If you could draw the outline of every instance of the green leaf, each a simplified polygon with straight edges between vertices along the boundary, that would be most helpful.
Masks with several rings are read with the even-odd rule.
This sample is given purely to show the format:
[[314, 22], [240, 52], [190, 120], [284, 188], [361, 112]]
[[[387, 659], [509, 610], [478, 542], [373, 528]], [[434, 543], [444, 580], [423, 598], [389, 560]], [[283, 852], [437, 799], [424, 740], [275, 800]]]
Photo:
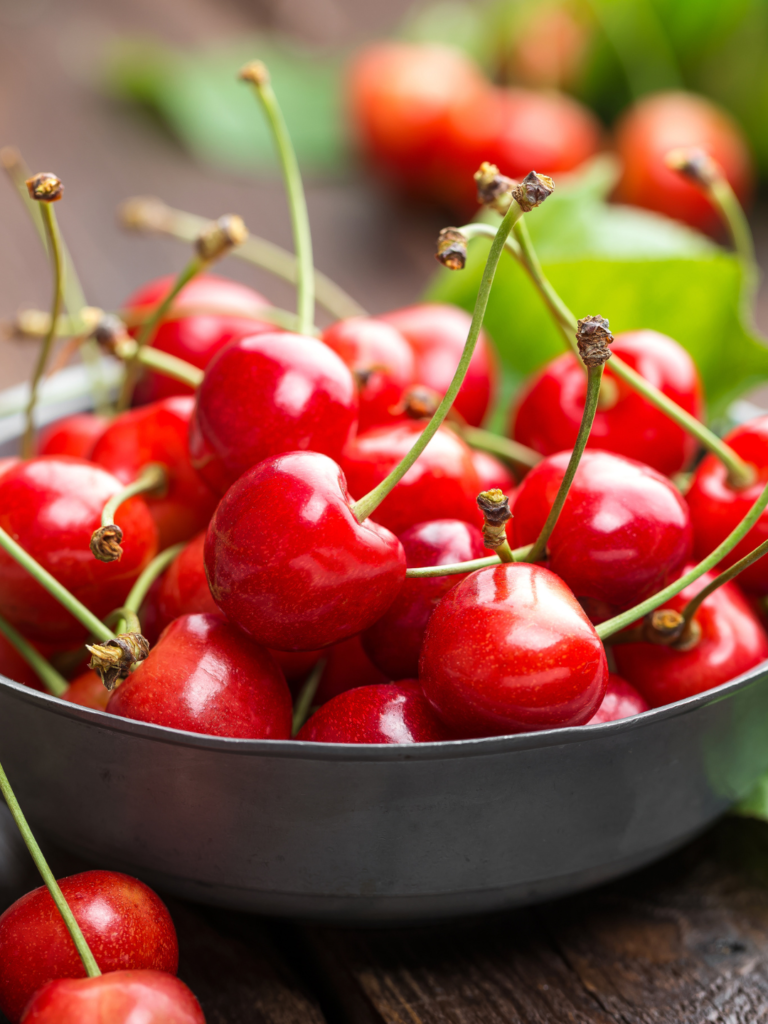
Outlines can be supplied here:
[[765, 774], [758, 780], [750, 794], [733, 809], [734, 813], [746, 817], [750, 817], [768, 821], [768, 774]]
[[327, 54], [306, 51], [274, 37], [256, 36], [197, 52], [173, 50], [153, 40], [121, 40], [109, 57], [106, 85], [114, 95], [150, 106], [191, 153], [201, 160], [227, 170], [257, 171], [278, 166], [269, 130], [252, 90], [236, 78], [239, 68], [248, 60], [257, 58], [266, 62], [303, 170], [310, 173], [335, 171], [344, 164], [347, 154], [342, 101], [343, 58], [338, 52]]

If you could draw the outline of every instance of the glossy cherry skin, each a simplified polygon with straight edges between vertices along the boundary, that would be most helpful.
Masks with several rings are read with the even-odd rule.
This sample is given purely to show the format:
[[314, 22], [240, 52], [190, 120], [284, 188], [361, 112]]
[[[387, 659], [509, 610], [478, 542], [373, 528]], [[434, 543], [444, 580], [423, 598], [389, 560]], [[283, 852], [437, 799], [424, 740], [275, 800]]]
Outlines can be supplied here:
[[[66, 456], [42, 456], [17, 464], [0, 477], [0, 524], [19, 544], [100, 619], [122, 604], [138, 575], [157, 552], [157, 531], [145, 502], [138, 496], [120, 506], [114, 519], [124, 532], [122, 560], [109, 563], [99, 562], [88, 549], [92, 532], [100, 526], [102, 508], [108, 499], [123, 488], [119, 480], [99, 466]], [[74, 642], [85, 631], [60, 604], [5, 552], [0, 550], [0, 612], [29, 637]]]
[[[639, 691], [652, 707], [663, 706], [708, 690], [732, 679], [768, 658], [768, 637], [762, 625], [735, 584], [727, 582], [713, 592], [702, 604], [695, 617], [701, 631], [701, 641], [688, 651], [678, 651], [664, 646], [644, 643], [615, 645], [614, 649], [618, 671]], [[714, 577], [708, 572], [664, 605], [679, 610]]]
[[521, 563], [509, 563], [476, 571], [444, 596], [430, 618], [422, 650], [419, 676], [425, 695], [445, 724], [463, 737], [506, 734], [585, 724], [600, 706], [606, 690], [608, 669], [602, 643], [577, 600], [562, 580], [543, 567]]
[[[588, 450], [583, 455], [564, 506], [548, 543], [550, 569], [561, 577], [579, 597], [596, 598], [619, 607], [629, 607], [656, 592], [675, 577], [691, 552], [691, 526], [685, 499], [668, 479], [644, 464], [604, 451]], [[512, 528], [515, 547], [534, 542], [551, 507], [571, 454], [563, 452], [548, 457], [530, 471], [516, 492]]]
[[44, 428], [39, 432], [36, 449], [38, 455], [68, 455], [86, 459], [90, 458], [94, 446], [110, 422], [108, 417], [86, 412], [65, 417]]
[[[768, 416], [761, 416], [735, 428], [724, 439], [745, 461], [757, 469], [757, 477], [754, 483], [747, 487], [736, 489], [729, 484], [727, 471], [720, 461], [712, 455], [707, 455], [696, 469], [686, 496], [690, 511], [694, 540], [694, 556], [699, 560], [711, 552], [726, 538], [745, 516], [768, 481]], [[726, 569], [768, 538], [768, 512], [763, 512], [756, 524], [719, 564]], [[768, 562], [763, 557], [738, 575], [739, 585], [748, 592], [760, 595], [768, 595]]]
[[[161, 323], [153, 340], [153, 346], [204, 370], [215, 354], [232, 340], [264, 332], [274, 333], [277, 329], [274, 325], [253, 318], [270, 303], [261, 295], [245, 285], [213, 275], [201, 275], [192, 279], [181, 291], [174, 303], [171, 316]], [[143, 403], [181, 394], [190, 394], [192, 388], [165, 375], [148, 371], [139, 383], [135, 394], [136, 402]], [[127, 316], [146, 315], [147, 309], [161, 302], [176, 279], [172, 274], [149, 282], [128, 298], [123, 307]], [[201, 312], [206, 309], [223, 309], [225, 313]], [[131, 334], [137, 335], [140, 328], [133, 328]]]
[[220, 615], [198, 614], [181, 616], [167, 627], [145, 661], [112, 693], [106, 709], [111, 714], [202, 734], [255, 739], [285, 739], [290, 737], [292, 720], [291, 696], [282, 673], [269, 652], [254, 643]]
[[[452, 518], [474, 523], [483, 521], [475, 503], [480, 487], [470, 448], [448, 427], [440, 427], [416, 462], [378, 507], [374, 514], [377, 522], [398, 534], [419, 522], [434, 518], [436, 510], [445, 518]], [[341, 463], [351, 492], [358, 500], [380, 483], [398, 464], [411, 448], [426, 425], [423, 421], [405, 421], [377, 428], [355, 437], [346, 448]]]
[[361, 686], [339, 694], [315, 712], [298, 733], [296, 739], [302, 741], [329, 743], [399, 743], [438, 742], [454, 738], [434, 713], [416, 680], [404, 680], [396, 683]]
[[[442, 396], [448, 389], [459, 363], [471, 323], [471, 316], [464, 310], [452, 305], [432, 303], [422, 303], [383, 314], [380, 319], [397, 329], [406, 339], [413, 349], [416, 361], [415, 382], [432, 389]], [[452, 409], [469, 424], [480, 426], [495, 395], [498, 374], [492, 345], [486, 333], [481, 330], [466, 376]]]
[[211, 362], [199, 390], [190, 436], [192, 463], [208, 483], [221, 494], [246, 471], [268, 457], [288, 451], [313, 450], [338, 460], [356, 428], [358, 415], [357, 387], [351, 372], [338, 355], [316, 338], [286, 333], [272, 333], [243, 339], [228, 346]]
[[326, 456], [313, 452], [292, 452], [265, 460], [238, 480], [222, 499], [208, 529], [205, 551], [206, 570], [214, 599], [227, 616], [260, 644], [282, 650], [316, 650], [352, 636], [376, 621], [388, 609], [404, 582], [406, 565], [402, 545], [391, 532], [367, 518], [361, 525], [355, 517], [345, 478], [339, 466]]
[[[93, 870], [61, 879], [59, 885], [102, 972], [132, 969], [154, 969], [175, 974], [178, 966], [178, 945], [174, 926], [166, 907], [154, 892], [137, 879], [113, 871]], [[0, 916], [0, 1008], [12, 1022], [18, 1021], [33, 994], [48, 981], [64, 978], [84, 978], [86, 973], [71, 937], [46, 887], [42, 886], [20, 898]]]
[[361, 640], [361, 635], [356, 635], [321, 652], [327, 660], [312, 703], [317, 706], [322, 705], [342, 693], [357, 687], [389, 683], [393, 677], [380, 671], [373, 663], [364, 649]]
[[398, 330], [378, 319], [362, 317], [354, 317], [336, 322], [323, 333], [322, 341], [336, 352], [357, 378], [359, 391], [359, 431], [391, 421], [405, 392], [414, 381], [415, 359], [412, 348]]
[[665, 157], [670, 150], [681, 147], [695, 147], [708, 153], [721, 166], [742, 204], [751, 197], [754, 175], [753, 163], [744, 133], [727, 112], [702, 96], [684, 92], [661, 92], [642, 98], [625, 113], [616, 128], [615, 141], [623, 166], [623, 174], [617, 188], [617, 197], [620, 201], [648, 208], [684, 221], [694, 227], [713, 234], [722, 234], [722, 226], [715, 210], [700, 188], [666, 166]]
[[649, 704], [633, 685], [612, 672], [609, 676], [606, 692], [602, 702], [593, 716], [586, 724], [592, 725], [615, 721], [634, 716], [650, 709]]
[[[697, 449], [696, 439], [613, 374], [610, 361], [604, 372], [612, 393], [610, 407], [597, 409], [587, 447], [610, 451], [643, 462], [667, 476], [679, 471], [689, 464]], [[576, 439], [586, 399], [586, 377], [583, 368], [569, 352], [550, 362], [525, 389], [514, 410], [510, 424], [510, 436], [545, 455], [572, 448]], [[699, 419], [703, 417], [703, 393], [697, 369], [689, 354], [673, 339], [652, 330], [642, 330], [617, 335], [611, 351], [684, 409]]]
[[506, 493], [514, 489], [516, 481], [509, 469], [499, 459], [488, 453], [477, 449], [471, 449], [471, 458], [477, 474], [480, 491], [499, 489]]
[[[374, 664], [391, 679], [415, 678], [418, 674], [419, 658], [428, 621], [442, 597], [453, 587], [464, 579], [464, 574], [421, 578], [407, 578], [398, 596], [382, 617], [365, 631], [362, 637], [363, 646]], [[482, 557], [485, 553], [482, 534], [479, 528], [463, 521], [448, 519], [440, 519], [417, 524], [400, 535], [409, 568], [456, 563]]]
[[157, 497], [149, 495], [145, 499], [158, 529], [160, 546], [164, 548], [189, 539], [207, 526], [219, 499], [189, 462], [189, 427], [194, 407], [194, 397], [185, 395], [163, 399], [119, 415], [103, 433], [93, 448], [91, 460], [107, 469], [125, 484], [134, 480], [147, 463], [162, 463], [168, 474], [167, 492]]
[[51, 981], [36, 993], [22, 1017], [23, 1024], [134, 1024], [205, 1024], [205, 1018], [199, 1004], [190, 989], [176, 977], [159, 971], [147, 970], [125, 970], [87, 979]]
[[77, 676], [70, 684], [66, 692], [62, 695], [62, 699], [71, 703], [101, 711], [105, 711], [110, 697], [110, 693], [103, 684], [96, 672], [89, 670]]

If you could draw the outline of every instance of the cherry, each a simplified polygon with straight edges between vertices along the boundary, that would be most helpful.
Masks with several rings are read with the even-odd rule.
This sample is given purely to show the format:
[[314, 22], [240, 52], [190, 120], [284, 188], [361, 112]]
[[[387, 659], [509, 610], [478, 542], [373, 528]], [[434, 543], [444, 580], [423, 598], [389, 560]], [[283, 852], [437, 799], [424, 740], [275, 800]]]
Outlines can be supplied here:
[[269, 648], [270, 653], [281, 669], [294, 696], [298, 695], [302, 684], [323, 654], [321, 650], [307, 651], [282, 651]]
[[586, 724], [592, 725], [615, 721], [637, 715], [649, 709], [649, 704], [633, 685], [612, 672], [609, 676], [606, 692], [602, 702], [593, 716]]
[[187, 986], [177, 978], [162, 972], [149, 970], [127, 970], [79, 980], [64, 979], [50, 982], [37, 992], [22, 1017], [23, 1024], [107, 1024], [173, 1024], [205, 1024], [205, 1019], [199, 1004]]
[[750, 199], [754, 177], [753, 163], [743, 131], [725, 111], [702, 96], [684, 92], [664, 92], [642, 98], [626, 112], [616, 127], [616, 145], [623, 164], [623, 174], [617, 189], [617, 198], [621, 201], [652, 209], [681, 220], [696, 228], [717, 235], [722, 231], [718, 215], [710, 201], [694, 183], [688, 181], [667, 166], [665, 158], [671, 150], [681, 147], [695, 147], [705, 151], [719, 164], [742, 203]]
[[168, 474], [168, 484], [165, 494], [156, 497], [149, 494], [145, 499], [158, 529], [160, 546], [164, 548], [188, 539], [206, 527], [218, 501], [217, 497], [191, 465], [188, 452], [190, 423], [194, 406], [194, 398], [185, 395], [163, 399], [119, 415], [103, 433], [93, 448], [91, 460], [113, 473], [124, 485], [132, 482], [147, 463], [158, 463], [164, 466]]
[[313, 705], [322, 705], [344, 692], [357, 687], [389, 683], [393, 677], [380, 671], [371, 660], [363, 647], [360, 634], [332, 646], [325, 652], [319, 652], [328, 658], [313, 699]]
[[[479, 521], [476, 498], [480, 488], [470, 449], [453, 431], [444, 426], [439, 429], [416, 462], [376, 509], [375, 515], [377, 522], [398, 534], [414, 524], [434, 518], [437, 509], [443, 517], [475, 523]], [[426, 424], [421, 421], [404, 421], [371, 430], [354, 438], [347, 446], [341, 461], [350, 491], [356, 498], [360, 498], [383, 480], [410, 449]]]
[[86, 459], [90, 457], [93, 447], [109, 424], [109, 418], [93, 413], [84, 412], [65, 417], [42, 429], [39, 433], [37, 443], [37, 455], [68, 455]]
[[[618, 644], [613, 648], [618, 670], [642, 695], [652, 707], [663, 706], [708, 690], [734, 678], [768, 658], [768, 636], [735, 583], [724, 583], [702, 602], [693, 618], [702, 632], [699, 642], [686, 651], [649, 643]], [[665, 607], [678, 611], [715, 577], [713, 573], [706, 573], [666, 603]]]
[[[379, 318], [397, 329], [413, 347], [416, 361], [415, 379], [417, 383], [432, 389], [442, 396], [447, 390], [458, 365], [468, 333], [472, 316], [454, 305], [423, 303], [386, 313]], [[495, 395], [498, 374], [493, 349], [486, 333], [481, 331], [468, 370], [452, 409], [470, 425], [480, 426]]]
[[[374, 664], [392, 680], [415, 677], [418, 673], [419, 657], [428, 621], [443, 595], [464, 579], [464, 574], [420, 578], [407, 578], [400, 592], [384, 615], [364, 632], [362, 638], [363, 646]], [[409, 568], [456, 563], [482, 557], [485, 553], [481, 530], [465, 522], [449, 519], [440, 519], [418, 524], [405, 531], [400, 538]]]
[[292, 452], [267, 459], [243, 475], [222, 498], [209, 527], [205, 552], [206, 569], [215, 601], [228, 617], [253, 638], [268, 647], [287, 650], [313, 650], [335, 643], [363, 630], [383, 614], [397, 595], [405, 577], [405, 557], [399, 540], [386, 529], [367, 519], [361, 524], [356, 520], [342, 470], [329, 457], [315, 452]]
[[[686, 502], [668, 479], [644, 464], [605, 451], [587, 450], [583, 455], [562, 512], [548, 542], [549, 565], [579, 597], [596, 598], [619, 607], [628, 607], [650, 596], [677, 576], [691, 549], [691, 529]], [[534, 542], [540, 532], [564, 474], [571, 453], [563, 452], [546, 458], [527, 474], [515, 495], [513, 527], [514, 547]]]
[[312, 450], [339, 459], [357, 424], [357, 391], [352, 374], [335, 352], [315, 338], [286, 333], [269, 333], [232, 342], [212, 361], [199, 388], [190, 437], [192, 463], [208, 483], [221, 494], [247, 470], [271, 455], [294, 450]]
[[[252, 318], [270, 304], [265, 298], [247, 286], [213, 275], [199, 275], [184, 286], [175, 301], [171, 316], [160, 324], [152, 343], [154, 347], [178, 357], [204, 370], [214, 355], [231, 340], [264, 332], [274, 333], [277, 329], [271, 324]], [[133, 294], [124, 304], [124, 315], [146, 317], [157, 304], [163, 300], [174, 282], [174, 276], [170, 275], [149, 282]], [[167, 376], [149, 371], [136, 388], [136, 402], [149, 402], [174, 395], [191, 393], [188, 386]], [[227, 309], [228, 313], [193, 312], [207, 308]], [[139, 332], [137, 327], [131, 331], [135, 335]]]
[[61, 699], [82, 706], [106, 712], [110, 694], [95, 671], [88, 670], [75, 678], [70, 684], [68, 689], [63, 695]]
[[[91, 611], [100, 619], [122, 604], [136, 578], [157, 551], [157, 531], [143, 498], [133, 498], [121, 505], [115, 520], [124, 532], [122, 560], [104, 564], [93, 557], [89, 549], [90, 536], [100, 524], [101, 510], [108, 499], [123, 488], [119, 480], [101, 467], [66, 456], [42, 456], [17, 464], [0, 477], [0, 526]], [[0, 550], [0, 613], [30, 637], [71, 642], [83, 632], [71, 615], [4, 551]]]
[[[605, 367], [603, 389], [587, 447], [611, 451], [642, 462], [670, 476], [689, 464], [697, 449], [696, 439], [615, 375], [609, 362]], [[513, 412], [510, 424], [510, 436], [546, 456], [573, 447], [582, 417], [586, 396], [586, 378], [583, 368], [572, 354], [566, 353], [549, 363], [525, 388]], [[700, 419], [703, 415], [702, 387], [696, 366], [687, 352], [673, 339], [652, 330], [640, 330], [617, 335], [611, 351], [688, 412]]]
[[305, 724], [297, 735], [296, 740], [326, 743], [397, 743], [439, 742], [453, 738], [443, 724], [438, 720], [416, 680], [405, 680], [395, 683], [362, 686], [343, 692], [322, 706]]
[[268, 652], [252, 642], [220, 615], [199, 614], [181, 616], [168, 626], [146, 659], [111, 695], [106, 711], [120, 716], [199, 733], [241, 738], [285, 739], [290, 737], [292, 720], [291, 697], [282, 673]]
[[327, 329], [322, 336], [323, 342], [335, 351], [357, 378], [359, 389], [359, 431], [391, 421], [406, 389], [414, 382], [415, 362], [412, 348], [395, 328], [376, 319], [363, 317], [354, 317], [339, 321]]
[[[137, 879], [113, 871], [93, 870], [60, 879], [59, 885], [101, 970], [105, 972], [148, 968], [175, 974], [178, 966], [178, 945], [174, 926], [166, 907], [153, 891]], [[31, 996], [52, 979], [85, 978], [85, 969], [62, 918], [46, 887], [42, 886], [20, 898], [0, 916], [0, 1009], [13, 1022], [18, 1021]]]
[[508, 494], [515, 488], [515, 478], [501, 460], [486, 452], [478, 449], [471, 449], [471, 456], [478, 478], [480, 491], [499, 489]]
[[600, 706], [606, 690], [608, 670], [603, 647], [591, 623], [564, 581], [543, 567], [522, 563], [508, 563], [475, 571], [445, 595], [430, 618], [421, 654], [420, 678], [425, 695], [447, 726], [464, 737], [514, 733], [585, 724]]
[[[694, 555], [699, 560], [715, 549], [741, 521], [754, 503], [768, 480], [768, 416], [761, 416], [737, 427], [726, 436], [725, 440], [734, 451], [757, 469], [756, 480], [749, 486], [737, 488], [729, 483], [727, 470], [715, 456], [707, 455], [696, 470], [686, 496], [690, 511], [694, 540]], [[723, 569], [729, 567], [768, 538], [768, 512], [763, 512], [756, 524], [720, 563]], [[739, 574], [739, 585], [753, 594], [768, 595], [768, 566], [765, 559], [760, 559]]]

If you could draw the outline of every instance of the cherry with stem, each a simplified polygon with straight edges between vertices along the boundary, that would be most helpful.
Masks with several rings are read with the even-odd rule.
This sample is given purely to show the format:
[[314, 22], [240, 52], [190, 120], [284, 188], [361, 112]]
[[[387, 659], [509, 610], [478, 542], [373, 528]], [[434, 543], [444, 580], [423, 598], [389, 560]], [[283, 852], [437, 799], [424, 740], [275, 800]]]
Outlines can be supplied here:
[[140, 632], [140, 625], [138, 625], [138, 613], [152, 585], [181, 553], [187, 546], [187, 542], [181, 542], [166, 549], [158, 554], [144, 569], [134, 583], [122, 607], [116, 610], [121, 616], [117, 619], [116, 632], [121, 634], [128, 630]]
[[116, 316], [108, 314], [102, 317], [94, 331], [94, 337], [101, 346], [117, 358], [130, 363], [135, 360], [148, 368], [186, 384], [194, 390], [200, 385], [204, 375], [203, 370], [171, 354], [149, 346], [139, 346], [138, 342], [129, 336], [123, 322]]
[[34, 646], [13, 627], [4, 617], [0, 616], [0, 631], [14, 648], [36, 673], [47, 691], [53, 696], [60, 697], [67, 691], [69, 685], [67, 681]]
[[163, 464], [151, 463], [143, 468], [136, 479], [112, 496], [103, 507], [100, 527], [91, 535], [90, 546], [92, 554], [101, 561], [106, 563], [120, 560], [122, 553], [121, 542], [123, 538], [123, 530], [115, 523], [114, 518], [120, 506], [131, 498], [140, 495], [161, 495], [168, 487], [168, 472]]

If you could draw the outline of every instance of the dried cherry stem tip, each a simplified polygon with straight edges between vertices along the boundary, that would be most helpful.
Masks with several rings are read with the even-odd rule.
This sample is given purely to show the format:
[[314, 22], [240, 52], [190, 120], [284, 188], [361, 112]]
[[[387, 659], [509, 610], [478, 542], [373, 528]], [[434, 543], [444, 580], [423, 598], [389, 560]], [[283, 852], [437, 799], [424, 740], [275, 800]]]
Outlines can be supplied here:
[[149, 641], [139, 632], [126, 632], [118, 635], [104, 644], [86, 645], [86, 648], [92, 656], [88, 667], [97, 672], [107, 690], [112, 691], [118, 683], [127, 677], [136, 665], [148, 656], [150, 648]]
[[90, 544], [91, 551], [96, 558], [103, 562], [119, 561], [122, 556], [121, 542], [123, 538], [123, 531], [114, 521], [115, 514], [120, 506], [132, 497], [142, 494], [160, 496], [168, 489], [168, 475], [166, 467], [158, 463], [151, 463], [144, 467], [137, 478], [107, 501], [103, 508], [100, 527], [92, 533]]
[[485, 547], [494, 551], [501, 562], [514, 562], [514, 556], [507, 539], [506, 532], [506, 523], [513, 517], [509, 507], [509, 498], [498, 488], [479, 493], [477, 500], [477, 504], [484, 517], [483, 530], [483, 538]]
[[460, 229], [449, 227], [440, 230], [438, 238], [435, 256], [440, 263], [451, 270], [463, 270], [466, 264], [467, 252], [467, 239]]
[[29, 826], [12, 789], [2, 765], [0, 765], [0, 791], [28, 850], [72, 938], [88, 977], [98, 977], [101, 972], [80, 928]]
[[14, 648], [36, 673], [49, 693], [59, 698], [68, 690], [68, 684], [66, 680], [39, 652], [28, 640], [24, 637], [4, 618], [0, 615], [0, 631]]

